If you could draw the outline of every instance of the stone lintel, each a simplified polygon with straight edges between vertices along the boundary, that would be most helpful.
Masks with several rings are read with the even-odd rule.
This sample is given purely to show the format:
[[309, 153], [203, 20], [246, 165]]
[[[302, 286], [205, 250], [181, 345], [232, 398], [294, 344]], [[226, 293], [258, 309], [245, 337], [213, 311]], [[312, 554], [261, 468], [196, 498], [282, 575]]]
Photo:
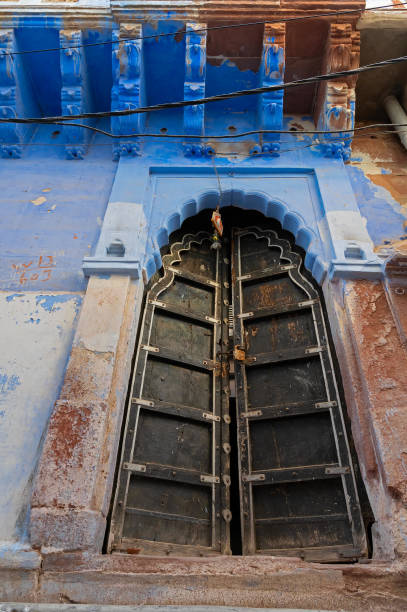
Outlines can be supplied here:
[[379, 280], [383, 278], [383, 266], [380, 260], [376, 257], [374, 261], [365, 261], [358, 259], [334, 260], [330, 262], [328, 273], [330, 279], [332, 280], [340, 278], [350, 280], [366, 279], [371, 280]]
[[127, 275], [132, 278], [136, 279], [140, 278], [140, 262], [137, 260], [120, 257], [108, 257], [84, 257], [82, 267], [85, 276], [90, 276], [93, 274], [116, 274]]

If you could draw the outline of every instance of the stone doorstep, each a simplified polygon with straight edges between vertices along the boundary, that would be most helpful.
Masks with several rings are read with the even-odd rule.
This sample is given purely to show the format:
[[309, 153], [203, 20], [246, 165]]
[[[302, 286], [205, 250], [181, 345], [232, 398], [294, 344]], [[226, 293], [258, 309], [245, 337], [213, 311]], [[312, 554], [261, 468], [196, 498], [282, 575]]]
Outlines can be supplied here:
[[[29, 602], [14, 609], [18, 612], [52, 612], [59, 610], [84, 610], [88, 612], [107, 612], [133, 610], [143, 612], [149, 610], [176, 612], [191, 609], [195, 612], [218, 610], [240, 611], [256, 608], [269, 610], [284, 609], [353, 611], [404, 612], [407, 608], [407, 562], [384, 562], [376, 561], [360, 564], [327, 564], [309, 563], [296, 558], [256, 556], [247, 557], [165, 558], [118, 554], [105, 555], [88, 553], [50, 553], [42, 555], [41, 568], [33, 560], [25, 558], [20, 566], [16, 559], [7, 567], [7, 563], [0, 563], [0, 598], [5, 602]], [[14, 603], [0, 604], [0, 612], [5, 605], [12, 606], [7, 612], [13, 612]]]
[[[0, 605], [0, 612], [85, 612], [191, 612], [191, 606], [130, 606], [79, 604], [48, 604], [20, 603], [6, 602]], [[222, 606], [193, 606], [193, 612], [278, 612], [284, 610], [287, 612], [329, 612], [322, 610], [317, 610], [270, 608], [249, 608]]]

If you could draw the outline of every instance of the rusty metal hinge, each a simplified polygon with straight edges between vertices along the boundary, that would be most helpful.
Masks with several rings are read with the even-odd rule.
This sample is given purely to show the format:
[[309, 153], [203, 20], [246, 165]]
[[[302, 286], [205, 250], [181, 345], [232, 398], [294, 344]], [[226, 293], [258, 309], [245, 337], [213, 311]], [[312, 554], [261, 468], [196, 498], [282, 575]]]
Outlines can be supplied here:
[[233, 358], [238, 361], [245, 361], [246, 357], [245, 348], [240, 345], [235, 345], [233, 349]]
[[128, 470], [134, 472], [139, 472], [143, 473], [146, 472], [146, 466], [147, 465], [124, 462], [123, 465], [123, 469]]
[[249, 482], [264, 481], [265, 479], [265, 474], [243, 474], [242, 476], [242, 480], [245, 482]]

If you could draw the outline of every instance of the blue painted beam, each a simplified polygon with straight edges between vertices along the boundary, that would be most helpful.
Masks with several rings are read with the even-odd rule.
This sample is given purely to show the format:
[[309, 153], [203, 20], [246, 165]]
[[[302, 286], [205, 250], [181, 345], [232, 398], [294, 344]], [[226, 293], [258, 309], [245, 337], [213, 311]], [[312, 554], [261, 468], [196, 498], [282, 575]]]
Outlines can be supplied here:
[[[206, 53], [207, 35], [206, 31], [198, 31], [204, 29], [206, 24], [198, 23], [186, 23], [186, 29], [185, 70], [184, 93], [184, 100], [188, 101], [203, 97], [205, 96], [206, 62]], [[184, 130], [186, 134], [200, 135], [204, 135], [205, 119], [205, 105], [197, 105], [184, 108]], [[199, 157], [206, 156], [211, 153], [208, 147], [199, 143], [189, 143], [184, 146], [184, 152], [187, 157]]]
[[[143, 45], [141, 40], [125, 40], [125, 42], [117, 42], [112, 45], [112, 71], [113, 83], [111, 93], [111, 111], [133, 109], [146, 105], [146, 93], [144, 71]], [[113, 117], [111, 121], [112, 131], [116, 134], [129, 134], [143, 132], [145, 127], [145, 113], [130, 116], [118, 117]], [[136, 138], [130, 139], [121, 139], [113, 144], [113, 153], [116, 160], [123, 155], [137, 156], [140, 152], [140, 143]], [[122, 23], [119, 29], [113, 30], [113, 40], [137, 38], [142, 37], [142, 24], [130, 24]]]
[[[85, 51], [84, 47], [71, 48], [83, 44], [83, 33], [79, 30], [60, 30], [60, 47], [71, 47], [60, 50], [60, 62], [62, 82], [61, 93], [61, 109], [63, 115], [73, 115], [93, 111], [93, 104], [91, 92], [88, 80]], [[91, 136], [91, 131], [83, 128], [73, 127], [63, 127], [63, 132], [66, 145], [65, 150], [68, 159], [83, 159]], [[83, 121], [91, 125], [92, 121]]]
[[[269, 86], [282, 84], [284, 80], [285, 60], [285, 24], [270, 24], [266, 23], [264, 28], [262, 58], [261, 62], [260, 77], [260, 86]], [[258, 117], [261, 128], [271, 130], [283, 129], [283, 104], [284, 90], [267, 93], [261, 95], [259, 100]], [[263, 135], [262, 140], [261, 152], [263, 152], [277, 156], [280, 148], [280, 135], [267, 134], [269, 135]], [[258, 153], [261, 151], [257, 149], [252, 152]]]
[[[13, 29], [0, 29], [0, 116], [3, 118], [36, 116], [40, 113], [33, 95], [32, 89], [24, 67], [22, 56], [12, 56], [8, 54], [19, 50], [17, 38]], [[0, 124], [0, 153], [3, 158], [21, 158], [24, 144], [30, 140], [35, 129], [34, 125]]]

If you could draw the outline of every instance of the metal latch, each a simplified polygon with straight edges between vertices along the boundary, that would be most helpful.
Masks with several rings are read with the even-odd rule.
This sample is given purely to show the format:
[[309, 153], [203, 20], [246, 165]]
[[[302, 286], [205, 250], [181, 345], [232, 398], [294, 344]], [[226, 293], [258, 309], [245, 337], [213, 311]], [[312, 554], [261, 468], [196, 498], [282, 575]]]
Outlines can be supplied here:
[[317, 299], [309, 299], [311, 300], [303, 301], [298, 303], [298, 307], [305, 307], [314, 305], [318, 303], [320, 301]]
[[242, 480], [245, 482], [249, 482], [264, 481], [265, 479], [265, 474], [243, 474], [242, 476]]
[[317, 409], [321, 409], [333, 407], [337, 407], [337, 402], [335, 401], [328, 401], [324, 402], [321, 402], [315, 403], [315, 408]]
[[350, 472], [350, 467], [348, 466], [340, 466], [336, 467], [327, 467], [325, 470], [325, 474], [339, 475], [344, 474], [349, 474]]
[[138, 398], [134, 398], [132, 401], [137, 404], [142, 406], [153, 407], [154, 407], [154, 402], [149, 400]]
[[309, 347], [305, 349], [305, 354], [316, 354], [320, 353], [325, 350], [325, 347], [323, 346], [317, 346], [315, 347]]
[[142, 472], [142, 473], [146, 472], [146, 465], [131, 463], [124, 462], [123, 465], [123, 469], [128, 470], [134, 472]]
[[148, 345], [141, 345], [141, 349], [146, 350], [144, 351], [155, 352], [159, 352], [159, 348], [157, 347], [152, 346]]
[[247, 312], [245, 313], [237, 314], [238, 318], [243, 319], [253, 317], [254, 313], [252, 312]]
[[261, 410], [252, 410], [254, 411], [250, 411], [241, 413], [241, 417], [246, 418], [261, 416], [263, 414]]
[[220, 320], [213, 317], [207, 316], [206, 314], [205, 319], [206, 321], [216, 324], [220, 324], [221, 322]]
[[202, 416], [206, 419], [209, 420], [217, 422], [220, 422], [220, 416], [217, 416], [211, 413], [208, 413], [204, 412]]
[[214, 484], [218, 484], [220, 482], [220, 478], [217, 476], [205, 475], [201, 475], [200, 477], [200, 481], [206, 483]]
[[149, 304], [157, 306], [162, 308], [166, 308], [167, 306], [167, 304], [161, 301], [157, 300], [149, 300]]

